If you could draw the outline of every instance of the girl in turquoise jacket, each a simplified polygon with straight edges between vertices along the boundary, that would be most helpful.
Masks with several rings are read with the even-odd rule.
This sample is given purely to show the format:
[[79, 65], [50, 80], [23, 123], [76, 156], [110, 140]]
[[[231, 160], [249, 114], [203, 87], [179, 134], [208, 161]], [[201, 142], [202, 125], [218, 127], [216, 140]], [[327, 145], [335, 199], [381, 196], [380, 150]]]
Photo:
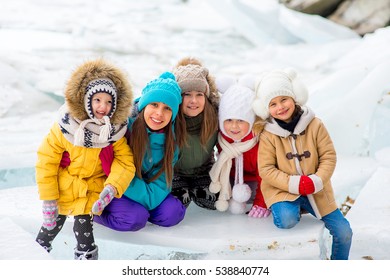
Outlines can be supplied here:
[[172, 184], [173, 168], [178, 159], [179, 147], [183, 141], [178, 137], [184, 133], [174, 133], [181, 130], [182, 117], [177, 115], [181, 101], [181, 90], [172, 73], [166, 72], [156, 79], [148, 83], [142, 92], [142, 96], [135, 100], [135, 108], [138, 109], [129, 120], [127, 138], [130, 146], [134, 152], [134, 160], [136, 167], [136, 175], [125, 192], [122, 198], [113, 200], [104, 210], [100, 216], [95, 216], [96, 222], [118, 231], [136, 231], [144, 227], [148, 221], [161, 226], [169, 227], [177, 224], [184, 218], [185, 208], [179, 200], [170, 194]]

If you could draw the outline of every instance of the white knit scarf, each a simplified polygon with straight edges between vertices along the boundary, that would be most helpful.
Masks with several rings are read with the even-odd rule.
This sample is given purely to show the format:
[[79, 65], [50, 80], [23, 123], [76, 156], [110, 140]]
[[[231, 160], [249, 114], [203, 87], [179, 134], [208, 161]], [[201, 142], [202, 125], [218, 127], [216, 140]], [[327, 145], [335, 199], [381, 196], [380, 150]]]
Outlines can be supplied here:
[[211, 169], [209, 173], [212, 181], [209, 187], [210, 192], [215, 193], [219, 192], [219, 196], [218, 200], [224, 201], [228, 201], [231, 197], [232, 192], [231, 187], [229, 176], [232, 165], [232, 159], [235, 158], [236, 162], [235, 184], [239, 183], [242, 184], [243, 182], [243, 153], [249, 150], [255, 146], [258, 141], [258, 137], [257, 136], [248, 141], [242, 142], [236, 142], [230, 143], [224, 139], [220, 132], [218, 136], [218, 141], [222, 149], [221, 153], [219, 155], [217, 160]]
[[59, 110], [59, 119], [58, 121], [62, 132], [67, 140], [76, 146], [79, 146], [91, 148], [103, 148], [107, 146], [111, 143], [119, 140], [125, 135], [127, 128], [127, 120], [123, 123], [119, 125], [110, 125], [110, 119], [107, 115], [101, 120], [94, 118], [81, 121], [71, 116], [65, 103]]

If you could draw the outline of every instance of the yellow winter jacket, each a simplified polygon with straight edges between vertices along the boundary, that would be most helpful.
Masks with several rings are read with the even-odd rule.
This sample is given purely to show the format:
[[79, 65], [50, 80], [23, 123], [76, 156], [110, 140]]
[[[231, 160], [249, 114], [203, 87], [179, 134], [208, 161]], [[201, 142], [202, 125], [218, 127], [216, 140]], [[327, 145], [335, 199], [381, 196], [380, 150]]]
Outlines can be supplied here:
[[[40, 200], [57, 200], [60, 214], [73, 216], [85, 214], [90, 214], [93, 203], [97, 200], [105, 185], [110, 184], [114, 186], [117, 190], [116, 197], [120, 198], [129, 185], [135, 174], [135, 168], [133, 158], [133, 154], [124, 137], [117, 142], [113, 143], [114, 157], [111, 167], [111, 171], [108, 177], [104, 173], [99, 155], [101, 148], [87, 148], [74, 145], [66, 140], [57, 122], [52, 127], [48, 135], [44, 139], [38, 150], [38, 159], [36, 165], [36, 179]], [[69, 151], [71, 162], [69, 166], [64, 168], [60, 167], [61, 158], [64, 151]]]

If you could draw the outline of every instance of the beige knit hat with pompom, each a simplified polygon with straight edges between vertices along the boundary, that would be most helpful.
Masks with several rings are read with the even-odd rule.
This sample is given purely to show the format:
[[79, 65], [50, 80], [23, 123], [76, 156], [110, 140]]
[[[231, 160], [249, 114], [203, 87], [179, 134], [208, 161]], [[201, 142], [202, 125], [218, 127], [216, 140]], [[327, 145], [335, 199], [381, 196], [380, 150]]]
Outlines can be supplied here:
[[172, 71], [175, 76], [178, 83], [182, 90], [182, 93], [190, 91], [196, 91], [203, 92], [214, 107], [218, 109], [219, 100], [219, 96], [215, 82], [215, 78], [210, 74], [208, 69], [203, 66], [202, 62], [198, 59], [194, 57], [188, 56], [188, 57], [181, 58], [175, 66]]

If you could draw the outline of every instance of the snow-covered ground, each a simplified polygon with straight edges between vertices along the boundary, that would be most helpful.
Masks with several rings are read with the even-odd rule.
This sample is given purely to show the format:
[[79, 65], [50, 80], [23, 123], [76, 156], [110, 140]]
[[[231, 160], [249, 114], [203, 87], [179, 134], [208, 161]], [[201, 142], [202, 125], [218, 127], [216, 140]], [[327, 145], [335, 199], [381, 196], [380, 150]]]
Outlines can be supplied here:
[[[269, 69], [288, 66], [296, 68], [309, 88], [310, 96], [308, 104], [325, 123], [334, 141], [338, 156], [338, 163], [332, 180], [338, 202], [341, 206], [348, 196], [356, 201], [347, 215], [354, 232], [350, 260], [374, 259], [384, 268], [390, 258], [390, 170], [390, 60], [390, 28], [385, 28], [361, 38], [349, 30], [317, 16], [309, 16], [285, 9], [273, 0], [262, 1], [238, 0], [183, 1], [87, 0], [2, 0], [0, 12], [0, 134], [0, 260], [0, 268], [10, 271], [21, 265], [42, 268], [42, 260], [54, 259], [63, 260], [71, 259], [74, 245], [71, 219], [55, 240], [53, 251], [49, 256], [35, 244], [34, 239], [40, 224], [40, 206], [34, 180], [34, 168], [37, 147], [55, 119], [57, 110], [63, 101], [62, 92], [66, 81], [74, 68], [85, 60], [102, 56], [112, 61], [127, 71], [137, 94], [147, 82], [164, 71], [171, 69], [180, 58], [190, 55], [200, 58], [213, 75], [226, 74], [257, 74]], [[286, 231], [275, 229], [271, 218], [260, 220], [223, 213], [206, 211], [192, 205], [182, 223], [172, 228], [161, 228], [151, 225], [136, 233], [119, 233], [96, 225], [95, 233], [102, 260], [158, 260], [167, 265], [163, 260], [176, 259], [188, 259], [207, 260], [207, 266], [219, 260], [245, 260], [245, 265], [254, 264], [254, 260], [319, 260], [329, 256], [329, 239], [320, 222], [307, 215], [296, 228]], [[365, 262], [350, 269], [353, 275], [362, 275], [373, 267]], [[121, 274], [117, 264], [114, 274]], [[111, 275], [106, 272], [98, 275]]]

